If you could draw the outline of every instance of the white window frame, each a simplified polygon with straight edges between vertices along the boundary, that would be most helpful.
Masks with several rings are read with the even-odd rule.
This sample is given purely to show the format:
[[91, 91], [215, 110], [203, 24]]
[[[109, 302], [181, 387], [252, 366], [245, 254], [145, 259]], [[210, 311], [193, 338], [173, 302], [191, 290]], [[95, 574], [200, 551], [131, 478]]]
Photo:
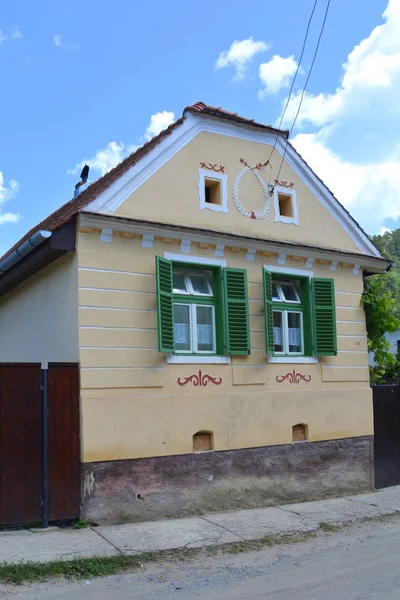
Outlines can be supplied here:
[[[190, 342], [190, 350], [181, 350], [177, 351], [176, 356], [181, 355], [216, 355], [216, 334], [215, 311], [215, 306], [206, 304], [202, 304], [179, 302], [174, 302], [174, 306], [189, 306], [189, 320]], [[197, 315], [196, 313], [197, 307], [202, 307], [206, 306], [212, 309], [213, 344], [213, 351], [205, 350], [198, 350], [197, 325]]]
[[[287, 356], [279, 355], [276, 356], [268, 355], [268, 363], [273, 364], [318, 364], [319, 361], [318, 357], [312, 356], [313, 357], [295, 355]], [[310, 270], [264, 264], [262, 268], [272, 273], [277, 273], [282, 276], [289, 275], [297, 275], [300, 277], [314, 278], [314, 271]], [[303, 340], [303, 348], [304, 346], [304, 338]]]
[[[203, 169], [199, 169], [199, 209], [206, 209], [218, 212], [228, 213], [228, 205], [227, 182], [227, 175], [222, 173], [217, 173]], [[214, 204], [206, 202], [205, 193], [205, 179], [220, 181], [220, 190], [221, 204]]]
[[[281, 186], [274, 186], [274, 202], [275, 222], [281, 222], [287, 224], [294, 224], [299, 226], [298, 209], [296, 194], [296, 190], [286, 188]], [[291, 217], [284, 216], [280, 214], [279, 201], [279, 194], [283, 194], [291, 197], [292, 202], [293, 216]]]
[[[207, 355], [203, 356], [199, 355], [172, 354], [168, 354], [166, 358], [167, 364], [231, 364], [231, 357], [227, 355], [223, 356], [219, 355]], [[163, 257], [175, 262], [199, 264], [205, 268], [209, 265], [223, 267], [227, 267], [227, 259], [209, 258], [198, 256], [190, 256], [174, 253], [165, 252]]]
[[[187, 291], [176, 291], [175, 293], [175, 288], [173, 289], [173, 293], [176, 294], [191, 296], [193, 295], [203, 297], [214, 297], [211, 284], [207, 274], [203, 273], [203, 270], [199, 269], [198, 272], [204, 274], [205, 278], [206, 278], [209, 290], [209, 293], [204, 293], [196, 292], [193, 287], [191, 279], [191, 275], [196, 273], [190, 271], [188, 267], [187, 271], [178, 268], [175, 273], [183, 275], [186, 285]], [[205, 268], [204, 271], [208, 271]], [[173, 268], [174, 271], [174, 265]]]

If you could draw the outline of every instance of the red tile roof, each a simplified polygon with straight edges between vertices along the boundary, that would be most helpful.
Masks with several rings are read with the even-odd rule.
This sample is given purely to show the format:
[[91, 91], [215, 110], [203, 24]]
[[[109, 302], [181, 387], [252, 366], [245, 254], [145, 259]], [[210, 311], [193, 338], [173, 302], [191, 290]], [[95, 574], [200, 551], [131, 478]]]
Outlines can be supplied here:
[[[267, 130], [288, 139], [289, 130], [282, 130], [255, 121], [213, 106], [207, 105], [202, 102], [198, 102], [185, 108], [182, 115], [179, 119], [139, 148], [106, 174], [87, 187], [80, 195], [63, 205], [30, 230], [12, 247], [0, 258], [0, 262], [39, 230], [46, 230], [53, 231], [65, 224], [98, 196], [108, 188], [121, 176], [167, 137], [185, 121], [185, 113], [190, 112], [230, 121], [257, 128]], [[355, 224], [362, 230], [358, 223], [352, 218]]]
[[199, 113], [209, 116], [232, 121], [246, 125], [269, 130], [283, 136], [287, 139], [289, 131], [285, 130], [280, 130], [240, 116], [236, 113], [232, 113], [197, 101], [194, 105], [189, 106], [184, 109], [182, 117], [143, 145], [106, 174], [93, 183], [77, 197], [66, 203], [30, 230], [12, 247], [1, 257], [0, 261], [6, 257], [39, 230], [45, 230], [54, 231], [66, 223], [75, 215], [90, 203], [122, 175], [168, 136], [183, 123], [187, 112]]

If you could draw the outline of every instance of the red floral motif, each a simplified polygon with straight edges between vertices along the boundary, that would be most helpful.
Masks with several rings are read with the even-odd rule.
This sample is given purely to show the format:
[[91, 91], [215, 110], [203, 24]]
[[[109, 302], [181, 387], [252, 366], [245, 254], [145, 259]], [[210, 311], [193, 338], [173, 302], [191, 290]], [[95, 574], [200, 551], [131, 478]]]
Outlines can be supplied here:
[[225, 173], [225, 166], [221, 165], [218, 166], [216, 163], [214, 164], [207, 162], [200, 162], [200, 164], [201, 168], [205, 168], [206, 169], [211, 170], [217, 173], [222, 172], [220, 173]]
[[183, 386], [190, 382], [196, 387], [199, 386], [207, 386], [209, 382], [219, 386], [222, 382], [222, 377], [217, 378], [213, 377], [209, 374], [203, 373], [200, 368], [198, 372], [182, 379], [178, 376], [177, 382], [179, 386]]
[[275, 185], [278, 185], [282, 187], [289, 188], [294, 188], [294, 184], [293, 182], [281, 181], [277, 180], [279, 179], [275, 179], [274, 182]]
[[312, 378], [311, 375], [304, 375], [295, 371], [295, 369], [293, 369], [293, 371], [287, 373], [287, 374], [280, 376], [276, 376], [276, 381], [279, 383], [283, 383], [286, 379], [289, 383], [293, 384], [297, 384], [302, 380], [306, 382], [310, 382]]
[[253, 167], [250, 166], [247, 162], [247, 161], [242, 158], [240, 158], [240, 163], [244, 164], [247, 167], [252, 170], [256, 169], [259, 170], [268, 165], [268, 161], [267, 161], [264, 163], [259, 162]]

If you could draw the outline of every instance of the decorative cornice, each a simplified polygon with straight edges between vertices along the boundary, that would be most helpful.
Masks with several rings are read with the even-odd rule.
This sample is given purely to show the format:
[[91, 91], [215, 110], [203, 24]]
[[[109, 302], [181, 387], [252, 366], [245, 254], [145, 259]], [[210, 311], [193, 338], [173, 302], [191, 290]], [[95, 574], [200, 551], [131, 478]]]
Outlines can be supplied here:
[[191, 240], [189, 239], [182, 239], [181, 243], [180, 244], [180, 249], [181, 253], [184, 253], [189, 254], [191, 249]]
[[169, 237], [180, 240], [187, 239], [189, 235], [192, 242], [211, 243], [216, 245], [215, 256], [223, 256], [225, 246], [235, 246], [246, 251], [251, 247], [262, 252], [270, 252], [276, 254], [289, 254], [307, 259], [306, 268], [312, 268], [315, 259], [335, 260], [353, 267], [357, 260], [360, 270], [364, 268], [378, 272], [385, 272], [387, 265], [386, 261], [372, 257], [337, 251], [333, 249], [312, 248], [298, 244], [293, 244], [277, 241], [254, 238], [209, 230], [202, 230], [175, 226], [171, 224], [141, 222], [120, 217], [81, 213], [80, 218], [80, 225], [84, 227], [91, 227], [98, 230], [104, 227], [111, 227], [115, 231], [125, 231], [148, 236], [146, 239], [148, 244], [156, 236], [165, 238]]
[[113, 230], [111, 227], [103, 227], [100, 234], [100, 241], [103, 242], [112, 242]]

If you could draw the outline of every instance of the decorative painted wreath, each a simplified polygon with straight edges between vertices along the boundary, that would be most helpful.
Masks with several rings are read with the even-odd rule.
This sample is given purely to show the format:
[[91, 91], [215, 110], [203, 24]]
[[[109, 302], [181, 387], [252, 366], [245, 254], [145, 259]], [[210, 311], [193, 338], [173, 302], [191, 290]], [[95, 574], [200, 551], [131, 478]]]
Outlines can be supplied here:
[[[265, 219], [269, 213], [270, 207], [270, 197], [268, 187], [258, 172], [247, 166], [240, 171], [235, 180], [232, 191], [232, 199], [238, 211], [245, 216], [252, 219]], [[264, 199], [264, 207], [262, 211], [250, 211], [245, 208], [240, 201], [239, 196], [239, 185], [244, 176], [249, 173], [250, 171], [258, 181], [262, 188]]]

